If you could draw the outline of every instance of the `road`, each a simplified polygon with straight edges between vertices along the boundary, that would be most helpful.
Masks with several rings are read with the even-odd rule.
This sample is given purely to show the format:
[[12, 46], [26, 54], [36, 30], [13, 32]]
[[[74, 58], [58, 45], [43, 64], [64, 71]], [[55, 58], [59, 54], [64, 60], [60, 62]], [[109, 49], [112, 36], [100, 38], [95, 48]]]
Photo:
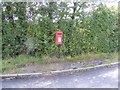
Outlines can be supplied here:
[[2, 88], [118, 88], [118, 67], [116, 66], [112, 66], [114, 67], [105, 68], [101, 68], [87, 71], [79, 72], [75, 72], [67, 74], [61, 74], [54, 76], [48, 76], [32, 78], [21, 79], [5, 80], [2, 81]]

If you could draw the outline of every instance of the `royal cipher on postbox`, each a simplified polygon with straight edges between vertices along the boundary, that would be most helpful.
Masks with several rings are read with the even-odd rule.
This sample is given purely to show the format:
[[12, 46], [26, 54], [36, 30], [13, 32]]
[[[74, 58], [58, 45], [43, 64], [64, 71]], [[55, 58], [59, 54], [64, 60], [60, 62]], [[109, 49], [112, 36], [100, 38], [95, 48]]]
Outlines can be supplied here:
[[57, 31], [56, 34], [56, 44], [62, 44], [62, 38], [63, 32], [61, 31]]

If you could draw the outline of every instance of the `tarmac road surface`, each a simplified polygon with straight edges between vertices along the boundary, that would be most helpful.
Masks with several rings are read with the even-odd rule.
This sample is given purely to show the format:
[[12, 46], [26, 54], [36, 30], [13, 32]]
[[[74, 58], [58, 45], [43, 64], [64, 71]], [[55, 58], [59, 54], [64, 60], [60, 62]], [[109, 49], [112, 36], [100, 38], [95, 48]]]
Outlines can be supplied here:
[[47, 76], [32, 78], [20, 79], [4, 80], [2, 82], [2, 88], [118, 88], [118, 67], [116, 66], [112, 66], [112, 67], [93, 69], [93, 70], [78, 72], [74, 72], [65, 74], [61, 74], [53, 76]]

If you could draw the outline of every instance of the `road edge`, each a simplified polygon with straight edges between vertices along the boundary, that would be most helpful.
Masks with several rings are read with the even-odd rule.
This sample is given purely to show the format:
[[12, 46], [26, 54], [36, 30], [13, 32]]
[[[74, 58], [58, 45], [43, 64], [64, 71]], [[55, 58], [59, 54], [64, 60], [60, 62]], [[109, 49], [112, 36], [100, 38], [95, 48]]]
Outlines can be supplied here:
[[12, 74], [4, 75], [0, 75], [0, 79], [9, 79], [22, 78], [35, 77], [46, 76], [50, 76], [59, 74], [64, 73], [74, 72], [87, 71], [93, 69], [95, 69], [105, 67], [109, 67], [120, 64], [120, 62], [115, 62], [117, 63], [105, 64], [94, 66], [84, 68], [70, 69], [58, 71], [52, 71], [40, 73], [32, 73], [18, 74]]

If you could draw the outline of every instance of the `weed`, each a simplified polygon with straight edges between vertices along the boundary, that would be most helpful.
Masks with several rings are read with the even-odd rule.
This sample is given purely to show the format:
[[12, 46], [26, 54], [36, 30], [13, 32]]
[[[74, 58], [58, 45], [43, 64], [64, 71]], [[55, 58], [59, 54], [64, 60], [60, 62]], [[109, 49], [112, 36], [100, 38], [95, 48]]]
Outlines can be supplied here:
[[78, 69], [80, 67], [72, 67], [74, 68], [70, 68], [73, 69]]
[[99, 65], [97, 64], [90, 64], [92, 65], [82, 66], [81, 67], [81, 68], [92, 67]]

